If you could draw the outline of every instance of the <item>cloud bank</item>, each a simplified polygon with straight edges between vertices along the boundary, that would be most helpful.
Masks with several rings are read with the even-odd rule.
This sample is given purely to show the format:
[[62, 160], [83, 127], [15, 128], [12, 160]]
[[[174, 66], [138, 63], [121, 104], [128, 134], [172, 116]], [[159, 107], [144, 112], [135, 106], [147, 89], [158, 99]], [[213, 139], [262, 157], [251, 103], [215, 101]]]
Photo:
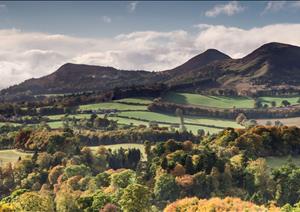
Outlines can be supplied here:
[[215, 17], [219, 15], [224, 15], [231, 16], [237, 13], [238, 13], [242, 12], [245, 8], [240, 5], [239, 2], [235, 1], [231, 1], [226, 4], [220, 4], [216, 5], [211, 9], [205, 12], [205, 16], [210, 17]]
[[245, 29], [220, 25], [213, 25], [201, 24], [196, 28], [197, 32], [190, 32], [182, 30], [178, 30], [167, 32], [150, 31], [134, 32], [127, 34], [122, 34], [112, 38], [98, 38], [98, 39], [74, 37], [65, 35], [40, 33], [36, 32], [24, 32], [16, 29], [0, 30], [0, 73], [1, 75], [0, 88], [4, 88], [33, 77], [40, 77], [53, 72], [62, 65], [67, 62], [111, 66], [122, 69], [158, 71], [172, 68], [182, 63], [209, 48], [215, 48], [229, 55], [234, 58], [238, 58], [244, 56], [265, 43], [270, 42], [282, 42], [300, 46], [299, 33], [300, 35], [300, 24], [280, 24], [270, 25], [258, 28]]

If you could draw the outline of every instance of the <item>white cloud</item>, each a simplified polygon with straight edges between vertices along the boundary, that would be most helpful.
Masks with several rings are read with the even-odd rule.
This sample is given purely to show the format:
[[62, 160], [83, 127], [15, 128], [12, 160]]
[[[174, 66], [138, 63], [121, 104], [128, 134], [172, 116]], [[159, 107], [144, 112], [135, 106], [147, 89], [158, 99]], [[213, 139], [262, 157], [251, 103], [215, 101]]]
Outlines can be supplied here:
[[134, 12], [136, 9], [139, 2], [137, 1], [132, 1], [134, 2], [130, 2], [128, 6], [128, 9], [130, 13]]
[[112, 19], [110, 17], [106, 16], [102, 16], [102, 21], [105, 23], [111, 23], [112, 21]]
[[242, 57], [267, 42], [282, 42], [300, 46], [299, 33], [300, 35], [300, 24], [280, 24], [270, 25], [258, 28], [246, 29], [235, 27], [229, 27], [221, 25], [214, 25], [200, 24], [196, 34], [181, 30], [165, 32], [152, 31], [134, 32], [127, 34], [123, 34], [110, 38], [82, 38], [69, 36], [58, 34], [51, 34], [32, 32], [24, 32], [16, 29], [4, 30], [0, 30], [0, 73], [1, 77], [0, 88], [6, 87], [13, 84], [21, 82], [26, 79], [43, 76], [51, 73], [66, 62], [111, 66], [122, 69], [158, 71], [172, 68], [181, 64], [192, 57], [204, 51], [209, 48], [215, 48], [235, 58]]
[[283, 9], [287, 2], [285, 1], [269, 1], [264, 9], [263, 13], [262, 14], [269, 12], [276, 12]]
[[235, 1], [231, 1], [226, 4], [220, 4], [216, 5], [211, 9], [205, 12], [205, 15], [208, 17], [216, 17], [216, 16], [224, 14], [225, 15], [231, 16], [237, 13], [242, 12], [245, 8], [240, 5], [239, 2]]
[[8, 7], [4, 4], [0, 4], [0, 9], [4, 9]]
[[281, 11], [285, 9], [292, 10], [296, 10], [300, 9], [300, 2], [298, 1], [269, 1], [263, 11], [262, 14], [263, 15], [269, 12], [276, 12]]

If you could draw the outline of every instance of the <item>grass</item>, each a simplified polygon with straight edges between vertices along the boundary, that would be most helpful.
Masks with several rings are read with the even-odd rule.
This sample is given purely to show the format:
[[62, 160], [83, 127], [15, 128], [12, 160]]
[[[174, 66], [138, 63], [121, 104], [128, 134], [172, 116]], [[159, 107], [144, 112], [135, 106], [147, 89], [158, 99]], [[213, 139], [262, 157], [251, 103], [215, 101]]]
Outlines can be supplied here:
[[151, 104], [152, 102], [152, 98], [123, 98], [125, 99], [116, 100], [113, 102], [125, 103], [140, 104]]
[[47, 124], [51, 127], [49, 128], [56, 129], [64, 127], [63, 126], [63, 122], [61, 121], [55, 121], [51, 122], [47, 122]]
[[6, 125], [10, 125], [17, 126], [21, 125], [19, 123], [5, 122], [0, 122], [0, 127]]
[[[134, 112], [121, 112], [120, 115], [126, 116], [134, 118], [139, 118], [144, 119], [150, 121], [166, 122], [173, 123], [179, 123], [179, 117], [175, 116], [176, 115], [163, 114], [154, 112], [146, 111], [136, 111]], [[206, 118], [196, 117], [186, 116], [184, 119], [185, 123], [201, 124], [208, 125], [213, 125], [221, 127], [242, 127], [233, 121], [218, 119], [210, 118]]]
[[[241, 108], [253, 108], [255, 100], [249, 97], [236, 97], [214, 96], [208, 96], [197, 94], [183, 93], [169, 92], [162, 98], [166, 101], [173, 102], [179, 104], [192, 105], [196, 105], [208, 107], [225, 108], [234, 108], [232, 107]], [[272, 101], [276, 102], [276, 106], [281, 106], [281, 101], [285, 100], [289, 101], [292, 105], [298, 104], [297, 101], [298, 101], [300, 96], [286, 97], [270, 97], [264, 96], [266, 97], [259, 97], [259, 101], [260, 99], [263, 104], [266, 104], [270, 106]]]
[[294, 156], [292, 157], [288, 156], [284, 156], [282, 157], [267, 157], [265, 158], [267, 163], [270, 168], [277, 168], [283, 165], [288, 162], [289, 157], [295, 165], [300, 166], [300, 156]]
[[284, 124], [284, 125], [289, 126], [295, 126], [300, 127], [300, 117], [295, 117], [293, 118], [289, 118], [275, 119], [277, 118], [271, 119], [258, 119], [257, 122], [262, 125], [265, 125], [267, 121], [271, 121], [271, 122], [274, 126], [274, 122], [278, 120]]
[[[142, 155], [142, 160], [146, 160], [146, 157], [145, 148], [143, 144], [127, 143], [123, 143], [125, 144], [117, 144], [109, 145], [105, 145], [103, 146], [107, 149], [116, 150], [121, 148], [121, 147], [125, 149], [131, 149], [135, 148], [140, 150]], [[96, 152], [99, 146], [92, 146], [90, 147], [93, 152]]]
[[[90, 118], [91, 114], [76, 114], [74, 115], [68, 115], [68, 118], [72, 118], [75, 117], [77, 119], [81, 119], [88, 118], [86, 119]], [[61, 119], [65, 117], [65, 114], [62, 114], [58, 115], [53, 115], [45, 116], [51, 120], [63, 120]]]
[[259, 97], [259, 98], [263, 104], [268, 104], [266, 105], [271, 106], [271, 102], [273, 101], [276, 102], [276, 106], [281, 106], [282, 101], [285, 100], [289, 101], [291, 104], [292, 105], [298, 104], [297, 101], [298, 101], [300, 97], [298, 96], [294, 96], [296, 97]]
[[32, 154], [30, 153], [26, 153], [20, 152], [16, 150], [12, 149], [13, 150], [0, 150], [0, 166], [1, 166], [9, 162], [16, 162], [18, 159], [20, 157], [25, 158], [23, 157], [29, 156]]
[[236, 97], [214, 96], [206, 96], [198, 94], [183, 93], [169, 92], [162, 98], [166, 101], [173, 102], [179, 104], [194, 105], [198, 105], [207, 107], [226, 108], [234, 108], [232, 107], [241, 108], [252, 108], [254, 105], [254, 100], [250, 98], [246, 97]]
[[145, 105], [134, 105], [124, 104], [116, 102], [106, 102], [104, 103], [100, 103], [84, 105], [82, 105], [78, 108], [82, 111], [89, 110], [94, 110], [109, 109], [113, 109], [122, 111], [123, 110], [147, 110], [147, 106]]

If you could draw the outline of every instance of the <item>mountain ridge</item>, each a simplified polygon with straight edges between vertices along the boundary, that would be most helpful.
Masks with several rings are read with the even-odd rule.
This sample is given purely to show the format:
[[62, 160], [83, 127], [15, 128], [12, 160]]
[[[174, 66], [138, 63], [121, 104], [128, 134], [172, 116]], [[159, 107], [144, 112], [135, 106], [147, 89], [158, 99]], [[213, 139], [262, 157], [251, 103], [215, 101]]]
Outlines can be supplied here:
[[161, 83], [167, 84], [171, 87], [184, 87], [188, 88], [192, 91], [198, 89], [210, 90], [227, 89], [233, 90], [241, 94], [258, 90], [263, 90], [273, 86], [279, 88], [287, 89], [294, 87], [300, 87], [300, 47], [282, 43], [272, 42], [263, 45], [253, 51], [244, 57], [239, 59], [232, 59], [227, 55], [215, 49], [209, 49], [201, 53], [190, 59], [181, 65], [171, 69], [159, 72], [150, 72], [141, 70], [133, 71], [117, 69], [109, 66], [98, 66], [79, 64], [66, 63], [53, 73], [40, 78], [27, 80], [21, 83], [2, 90], [0, 94], [12, 95], [20, 93], [28, 93], [32, 94], [77, 92], [90, 90], [105, 91], [113, 89], [117, 87], [123, 87]]

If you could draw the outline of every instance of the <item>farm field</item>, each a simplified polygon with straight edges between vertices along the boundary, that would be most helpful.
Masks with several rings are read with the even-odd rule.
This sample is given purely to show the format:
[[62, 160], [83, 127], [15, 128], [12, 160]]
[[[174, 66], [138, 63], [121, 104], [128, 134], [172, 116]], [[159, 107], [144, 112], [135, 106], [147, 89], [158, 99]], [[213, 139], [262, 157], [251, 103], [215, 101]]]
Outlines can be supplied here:
[[281, 106], [281, 102], [284, 100], [286, 100], [290, 102], [292, 106], [293, 105], [298, 104], [297, 100], [298, 101], [300, 97], [300, 96], [295, 96], [297, 97], [259, 97], [259, 98], [263, 104], [268, 104], [268, 106], [271, 106], [271, 102], [273, 101], [276, 102], [276, 106]]
[[[73, 115], [68, 115], [68, 118], [72, 118], [75, 117], [77, 119], [81, 119], [88, 118], [92, 115], [90, 114], [71, 114]], [[65, 117], [65, 114], [60, 114], [62, 115], [53, 115], [45, 116], [51, 120], [63, 120], [61, 119]]]
[[14, 149], [10, 150], [0, 150], [0, 166], [9, 162], [16, 162], [20, 156], [22, 158], [28, 156], [32, 155], [30, 154], [32, 153], [26, 153], [20, 152]]
[[228, 108], [233, 108], [234, 106], [237, 108], [252, 108], [254, 104], [254, 100], [250, 98], [244, 97], [236, 97], [214, 96], [206, 96], [198, 94], [182, 93], [170, 92], [163, 96], [163, 100], [176, 103], [178, 104], [182, 104], [199, 105], [207, 107]]
[[290, 158], [295, 165], [300, 166], [300, 156], [294, 156], [292, 157], [286, 156], [282, 157], [267, 157], [265, 158], [267, 163], [270, 168], [276, 168], [281, 166], [288, 162], [289, 158]]
[[[198, 94], [170, 92], [163, 96], [163, 100], [179, 104], [186, 104], [203, 106], [208, 107], [225, 108], [229, 109], [234, 107], [239, 108], [253, 108], [255, 100], [249, 97], [236, 97], [214, 96], [207, 96]], [[267, 97], [261, 97], [257, 98], [263, 103], [261, 104], [266, 104], [270, 106], [272, 101], [276, 102], [276, 106], [280, 106], [282, 101], [285, 100], [289, 101], [292, 105], [297, 104], [297, 100], [298, 101], [300, 96], [290, 97], [269, 97], [265, 96]]]
[[[120, 115], [135, 118], [146, 119], [144, 120], [163, 122], [175, 123], [179, 123], [179, 117], [175, 116], [176, 115], [163, 114], [154, 112], [146, 111], [137, 111], [135, 112], [121, 112]], [[233, 121], [219, 119], [195, 117], [187, 116], [184, 119], [185, 124], [186, 123], [201, 124], [208, 125], [212, 125], [222, 127], [242, 127]]]
[[284, 124], [284, 125], [291, 126], [295, 126], [300, 127], [300, 117], [294, 117], [296, 118], [291, 118], [275, 119], [257, 119], [257, 122], [262, 125], [266, 125], [264, 124], [268, 121], [271, 121], [273, 125], [274, 123], [274, 122], [278, 120]]
[[[135, 148], [140, 150], [142, 155], [142, 160], [146, 160], [146, 157], [145, 148], [143, 144], [127, 143], [123, 143], [125, 144], [120, 144], [106, 145], [102, 145], [107, 149], [116, 150], [121, 148], [121, 147], [125, 149], [131, 149]], [[96, 152], [99, 146], [89, 146], [93, 152]]]
[[50, 128], [55, 129], [63, 127], [63, 122], [61, 121], [54, 121], [52, 122], [47, 122], [47, 124], [48, 124]]
[[105, 102], [103, 103], [98, 103], [94, 104], [82, 105], [79, 107], [79, 110], [83, 111], [87, 110], [91, 110], [108, 109], [114, 109], [122, 111], [123, 110], [147, 110], [147, 106], [145, 105], [134, 105], [126, 104], [115, 102]]
[[9, 125], [17, 126], [21, 124], [17, 123], [7, 122], [0, 122], [0, 127], [8, 124]]
[[113, 102], [122, 103], [126, 103], [141, 104], [151, 104], [152, 102], [152, 98], [123, 98], [125, 99], [116, 100]]

